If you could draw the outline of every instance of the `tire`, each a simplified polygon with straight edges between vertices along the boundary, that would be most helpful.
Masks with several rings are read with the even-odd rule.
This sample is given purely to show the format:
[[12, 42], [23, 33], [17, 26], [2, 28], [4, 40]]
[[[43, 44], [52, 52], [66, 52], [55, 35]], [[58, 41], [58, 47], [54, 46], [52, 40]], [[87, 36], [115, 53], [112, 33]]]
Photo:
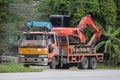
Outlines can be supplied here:
[[58, 63], [60, 64], [56, 65], [56, 69], [62, 69], [63, 65], [64, 64], [60, 62]]
[[62, 69], [63, 67], [63, 56], [61, 56], [59, 57], [58, 66], [57, 64], [56, 69]]
[[70, 67], [70, 65], [68, 64], [63, 64], [63, 65], [62, 69], [69, 69]]
[[78, 64], [78, 69], [87, 69], [88, 67], [88, 58], [86, 56], [82, 62]]
[[89, 60], [89, 64], [88, 69], [96, 69], [97, 61], [95, 57], [90, 57]]
[[49, 65], [50, 69], [56, 69], [56, 60], [54, 56], [52, 59], [52, 63], [51, 61]]
[[24, 64], [23, 66], [27, 68], [31, 67], [30, 66], [29, 64]]

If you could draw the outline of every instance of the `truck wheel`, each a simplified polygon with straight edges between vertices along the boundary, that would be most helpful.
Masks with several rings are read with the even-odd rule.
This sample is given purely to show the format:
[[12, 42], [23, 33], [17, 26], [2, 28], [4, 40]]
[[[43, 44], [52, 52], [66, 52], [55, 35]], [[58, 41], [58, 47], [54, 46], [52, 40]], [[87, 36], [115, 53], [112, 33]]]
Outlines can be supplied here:
[[56, 69], [56, 60], [54, 56], [52, 59], [52, 63], [51, 61], [49, 65], [50, 69]]
[[88, 67], [88, 58], [86, 56], [83, 61], [84, 62], [82, 62], [78, 64], [78, 69], [87, 69]]
[[62, 69], [69, 69], [70, 67], [70, 65], [68, 64], [63, 64], [63, 65]]
[[29, 68], [31, 66], [28, 64], [24, 64], [24, 67]]
[[58, 63], [60, 64], [56, 65], [56, 69], [61, 69], [63, 67], [63, 63]]
[[63, 67], [63, 56], [60, 56], [59, 61], [57, 62], [59, 62], [57, 66], [56, 65], [56, 69], [62, 69]]
[[95, 57], [90, 57], [89, 60], [89, 64], [88, 68], [91, 69], [95, 69], [96, 67], [97, 61]]

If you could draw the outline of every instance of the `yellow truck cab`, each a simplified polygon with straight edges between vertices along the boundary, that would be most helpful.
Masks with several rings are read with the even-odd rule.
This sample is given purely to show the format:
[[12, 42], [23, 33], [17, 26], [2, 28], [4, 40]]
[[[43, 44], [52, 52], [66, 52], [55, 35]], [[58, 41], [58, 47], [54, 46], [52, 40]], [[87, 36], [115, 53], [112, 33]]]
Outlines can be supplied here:
[[[26, 32], [28, 31], [24, 32], [23, 32], [21, 36], [19, 36], [19, 45], [18, 49], [19, 47], [18, 52], [19, 56], [18, 61], [19, 63], [23, 63], [25, 65], [23, 66], [29, 67], [31, 65], [48, 65], [50, 62], [53, 56], [58, 55], [59, 53], [59, 45], [58, 36], [55, 32], [45, 31], [32, 31]], [[41, 24], [39, 22], [37, 23], [32, 24], [34, 23], [31, 24], [33, 25], [32, 28], [34, 26], [37, 27], [35, 26], [39, 27], [37, 26], [42, 27], [40, 26]], [[42, 24], [43, 28], [44, 26], [43, 25], [44, 21]], [[47, 25], [45, 24], [47, 28], [48, 24]]]

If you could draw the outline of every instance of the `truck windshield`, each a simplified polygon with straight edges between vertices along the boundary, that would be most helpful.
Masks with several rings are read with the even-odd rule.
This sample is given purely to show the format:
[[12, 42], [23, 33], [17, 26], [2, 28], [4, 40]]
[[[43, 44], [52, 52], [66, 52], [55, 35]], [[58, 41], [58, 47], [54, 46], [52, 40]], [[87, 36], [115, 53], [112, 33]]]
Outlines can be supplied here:
[[45, 47], [46, 45], [46, 37], [45, 39], [46, 35], [44, 34], [23, 34], [21, 38], [21, 41], [20, 46], [23, 47]]

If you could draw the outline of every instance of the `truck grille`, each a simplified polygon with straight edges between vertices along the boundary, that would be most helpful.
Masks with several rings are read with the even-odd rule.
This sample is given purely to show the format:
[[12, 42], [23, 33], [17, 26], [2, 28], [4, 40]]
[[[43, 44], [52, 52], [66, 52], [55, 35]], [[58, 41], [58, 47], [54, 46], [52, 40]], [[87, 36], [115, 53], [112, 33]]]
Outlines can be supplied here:
[[32, 54], [24, 54], [25, 58], [38, 58], [39, 55], [37, 54], [38, 55]]

